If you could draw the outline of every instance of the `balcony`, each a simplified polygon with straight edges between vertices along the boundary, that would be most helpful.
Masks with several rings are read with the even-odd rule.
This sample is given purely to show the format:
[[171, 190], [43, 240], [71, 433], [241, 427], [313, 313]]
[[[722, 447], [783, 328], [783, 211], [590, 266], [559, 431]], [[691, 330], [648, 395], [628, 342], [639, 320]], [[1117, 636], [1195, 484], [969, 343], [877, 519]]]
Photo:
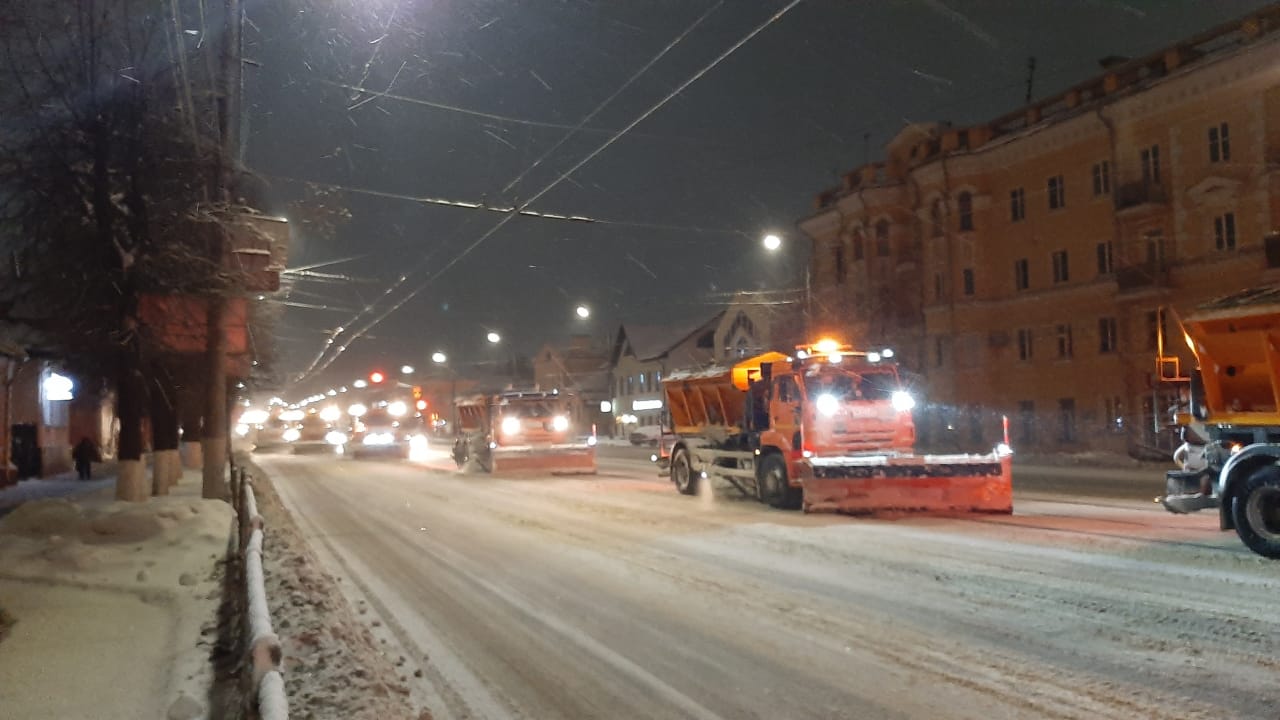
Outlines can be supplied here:
[[1142, 182], [1121, 184], [1116, 190], [1115, 197], [1115, 206], [1118, 213], [1127, 214], [1152, 211], [1162, 208], [1168, 204], [1168, 196], [1164, 186], [1156, 183]]

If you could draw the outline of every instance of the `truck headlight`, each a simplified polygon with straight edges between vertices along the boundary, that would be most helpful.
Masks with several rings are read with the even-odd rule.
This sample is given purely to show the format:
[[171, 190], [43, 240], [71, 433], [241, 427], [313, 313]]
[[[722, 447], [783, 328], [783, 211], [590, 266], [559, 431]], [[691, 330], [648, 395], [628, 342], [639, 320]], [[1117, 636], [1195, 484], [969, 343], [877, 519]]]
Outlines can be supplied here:
[[567, 430], [569, 426], [568, 417], [561, 415], [553, 416], [552, 423], [552, 429], [558, 432], [563, 432]]
[[346, 444], [348, 440], [347, 434], [334, 430], [325, 434], [325, 440], [328, 444], [338, 446]]
[[817, 410], [822, 416], [829, 417], [833, 416], [839, 410], [839, 402], [834, 395], [828, 393], [824, 393], [817, 396], [815, 403]]
[[899, 390], [893, 392], [891, 396], [891, 403], [894, 409], [899, 412], [904, 412], [912, 410], [916, 404], [915, 399], [906, 391]]
[[514, 435], [519, 433], [521, 429], [521, 421], [515, 417], [510, 416], [502, 418], [500, 427], [503, 434], [508, 435]]
[[282, 439], [286, 442], [292, 443], [300, 439], [301, 435], [300, 431], [295, 428], [287, 428], [282, 434]]
[[385, 446], [393, 444], [395, 440], [394, 434], [388, 433], [376, 432], [365, 435], [362, 441], [363, 444], [369, 446]]

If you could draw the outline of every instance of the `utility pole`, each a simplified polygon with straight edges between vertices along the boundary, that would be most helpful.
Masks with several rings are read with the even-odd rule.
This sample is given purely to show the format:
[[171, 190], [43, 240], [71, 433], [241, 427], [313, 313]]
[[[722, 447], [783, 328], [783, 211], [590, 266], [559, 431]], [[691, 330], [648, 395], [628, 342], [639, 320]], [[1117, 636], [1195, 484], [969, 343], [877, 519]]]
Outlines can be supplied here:
[[[226, 467], [228, 454], [227, 345], [226, 331], [227, 291], [216, 292], [209, 298], [206, 343], [208, 369], [202, 443], [202, 498], [225, 498], [227, 493]], [[240, 144], [239, 132], [242, 85], [241, 35], [243, 16], [241, 0], [225, 0], [226, 20], [220, 79], [223, 85], [218, 110], [222, 144], [219, 189], [225, 212], [218, 230], [221, 242], [215, 244], [219, 250], [215, 265], [221, 269], [227, 256], [231, 238], [228, 225], [234, 200]]]

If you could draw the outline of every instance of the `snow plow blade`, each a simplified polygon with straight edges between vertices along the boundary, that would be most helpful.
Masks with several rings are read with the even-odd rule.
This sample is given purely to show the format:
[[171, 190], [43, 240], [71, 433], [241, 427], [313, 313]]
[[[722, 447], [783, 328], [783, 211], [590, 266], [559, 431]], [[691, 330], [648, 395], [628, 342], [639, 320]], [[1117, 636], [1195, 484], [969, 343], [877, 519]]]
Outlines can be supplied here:
[[567, 445], [546, 447], [512, 447], [494, 449], [492, 456], [492, 474], [527, 473], [564, 474], [593, 474], [597, 472], [595, 448], [587, 445]]
[[804, 511], [867, 514], [882, 512], [961, 512], [1012, 513], [1011, 454], [995, 452], [989, 455], [889, 456], [832, 458], [811, 458], [802, 481]]

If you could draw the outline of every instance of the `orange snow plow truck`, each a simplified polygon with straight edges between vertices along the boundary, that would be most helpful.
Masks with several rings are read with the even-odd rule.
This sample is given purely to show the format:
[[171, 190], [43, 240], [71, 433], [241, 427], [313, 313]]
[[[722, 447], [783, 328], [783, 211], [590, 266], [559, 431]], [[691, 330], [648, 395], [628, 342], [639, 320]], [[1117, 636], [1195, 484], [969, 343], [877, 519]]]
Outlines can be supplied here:
[[672, 374], [663, 381], [673, 435], [664, 437], [659, 465], [682, 494], [697, 494], [701, 482], [724, 479], [742, 492], [774, 507], [857, 514], [881, 511], [946, 511], [1012, 513], [1011, 454], [1006, 441], [988, 454], [919, 455], [914, 453], [915, 432], [911, 412], [916, 402], [900, 382], [897, 365], [880, 353], [859, 352], [825, 339], [790, 356], [772, 351], [733, 365]]
[[455, 404], [457, 413], [456, 434], [452, 455], [459, 469], [471, 467], [487, 472], [498, 473], [529, 471], [562, 474], [574, 473], [593, 474], [597, 471], [594, 431], [584, 433], [576, 430], [571, 419], [569, 396], [555, 391], [510, 391], [492, 395], [481, 395], [460, 399]]

